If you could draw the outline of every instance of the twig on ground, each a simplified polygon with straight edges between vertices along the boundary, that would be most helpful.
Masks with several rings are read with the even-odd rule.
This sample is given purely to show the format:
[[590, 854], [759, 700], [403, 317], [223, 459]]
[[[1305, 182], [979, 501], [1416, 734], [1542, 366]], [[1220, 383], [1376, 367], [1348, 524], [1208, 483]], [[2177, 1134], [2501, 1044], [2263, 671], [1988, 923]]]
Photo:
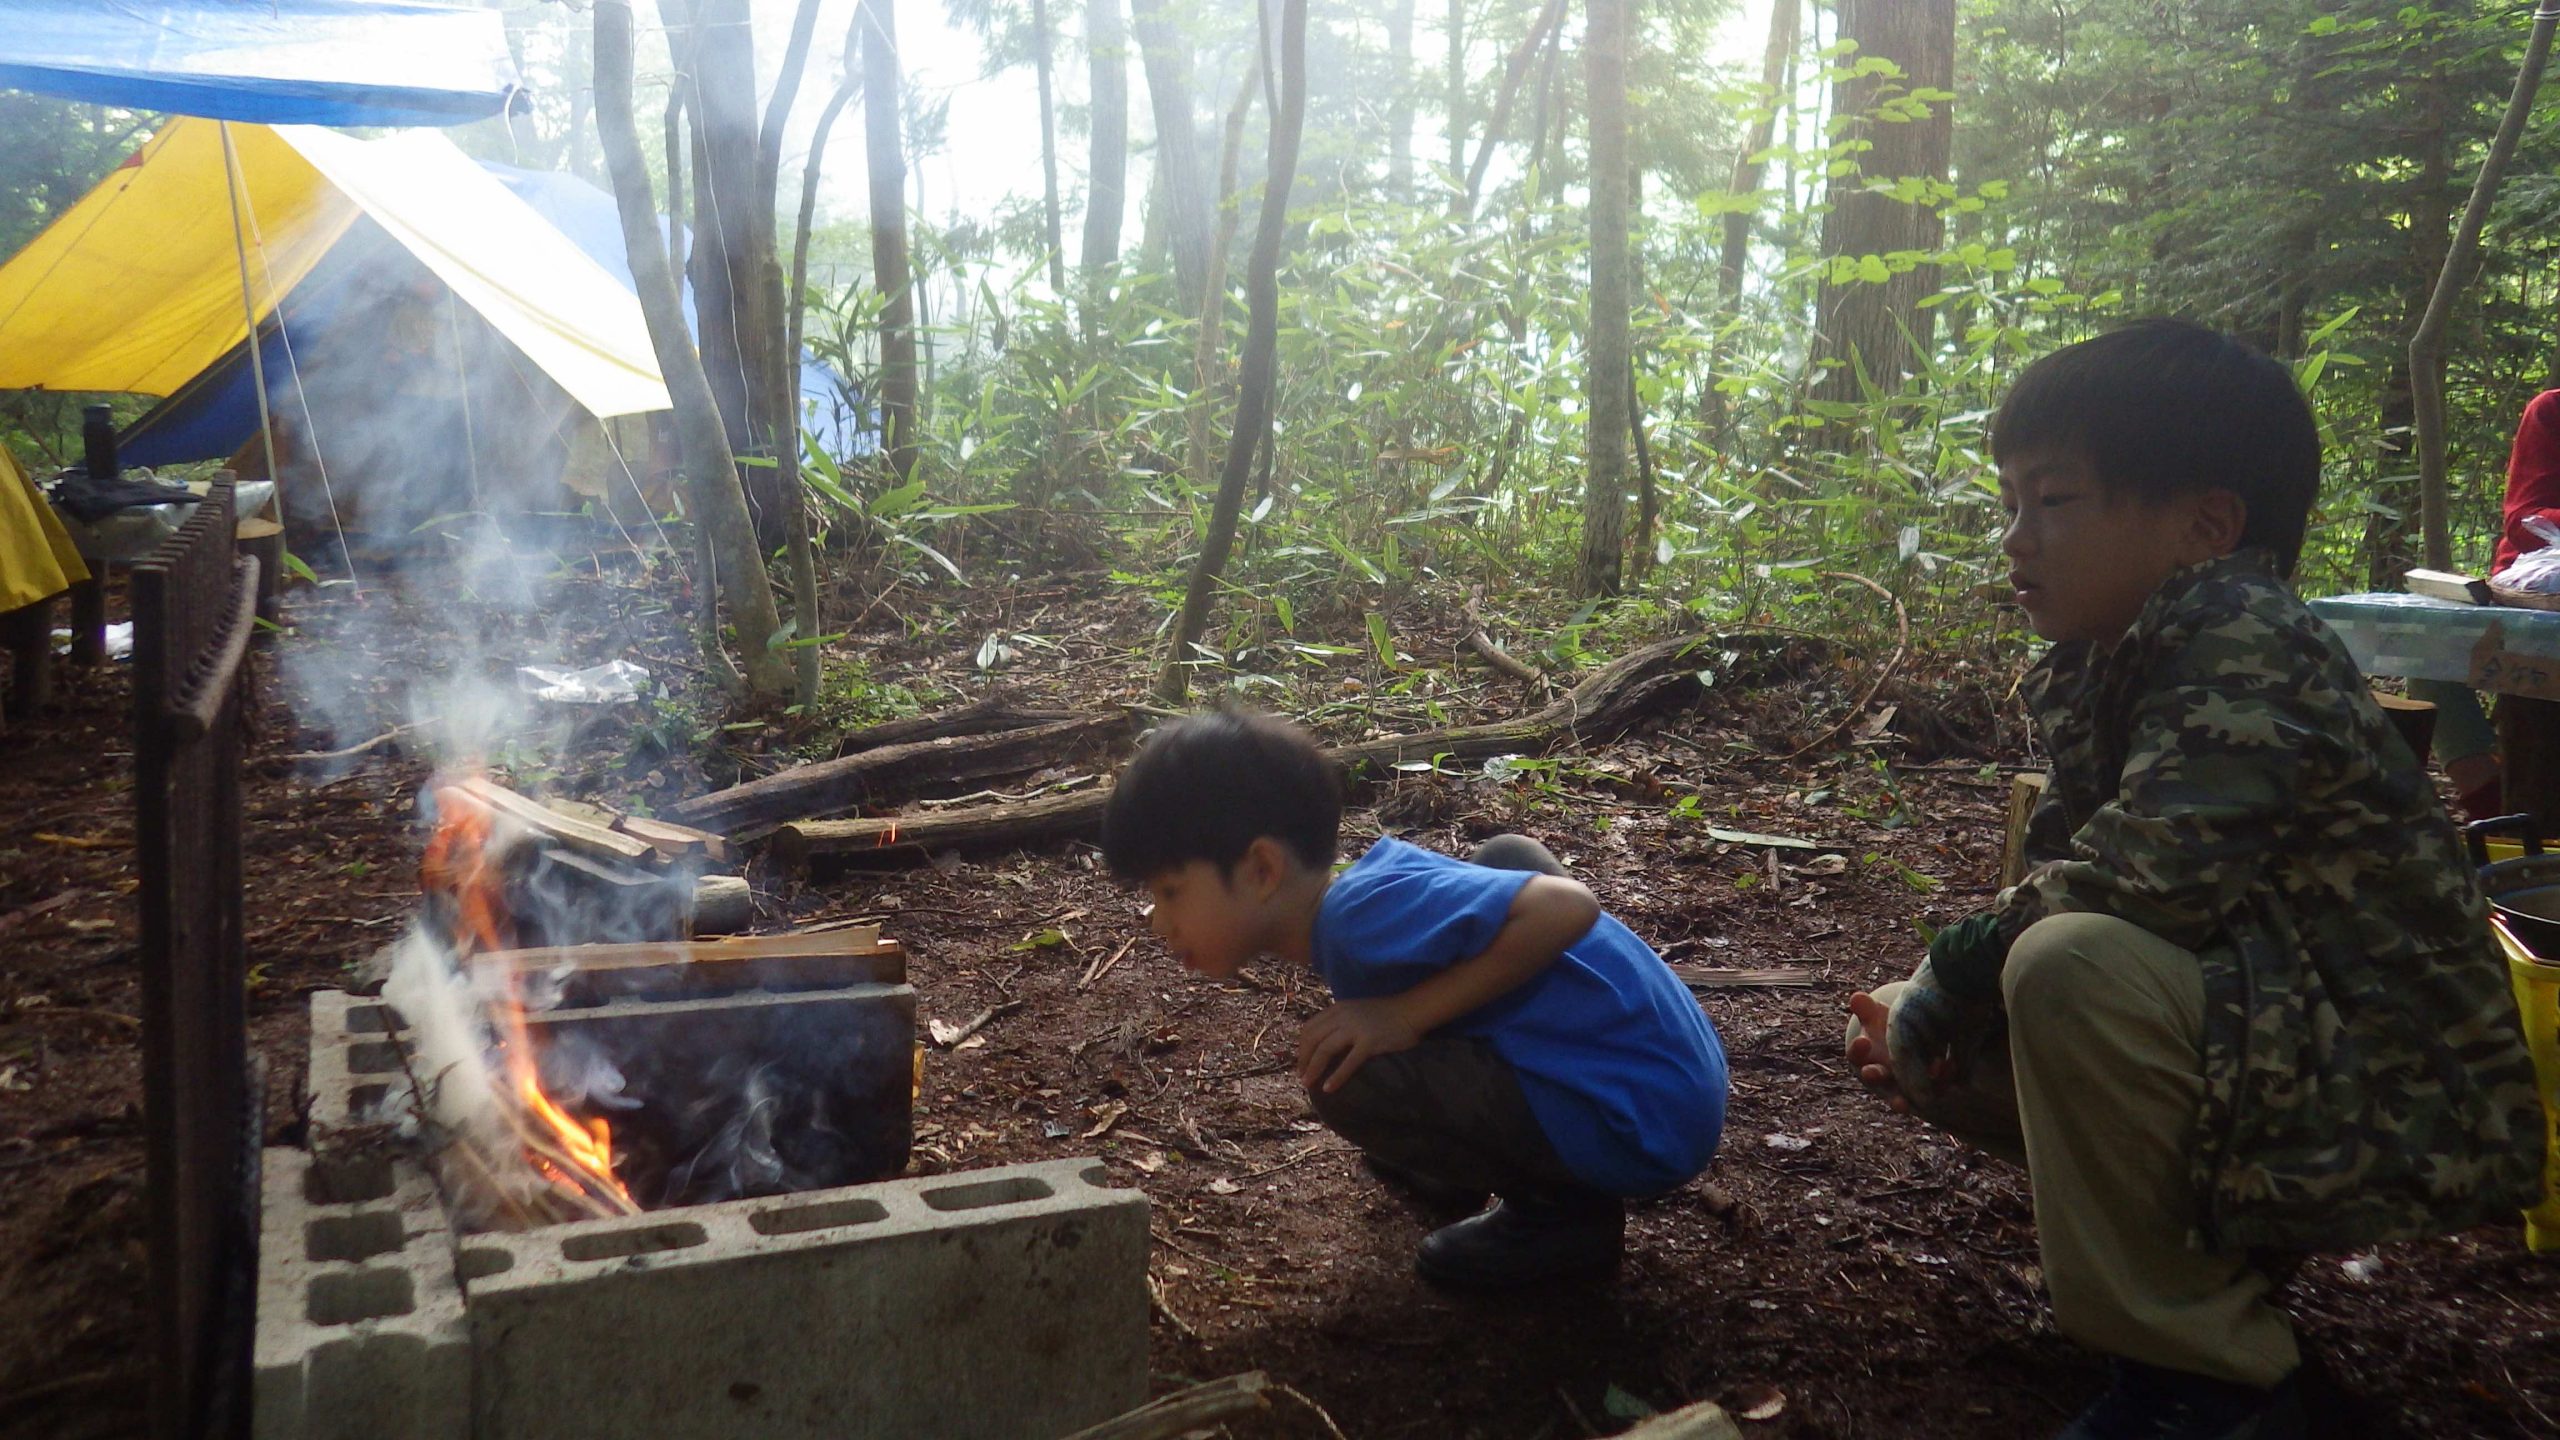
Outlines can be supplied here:
[[5, 934], [27, 921], [69, 903], [84, 892], [73, 888], [0, 916], [0, 934]]
[[1195, 1330], [1173, 1310], [1161, 1284], [1152, 1274], [1145, 1279], [1152, 1306], [1183, 1339], [1197, 1343], [1200, 1338]]
[[1292, 1167], [1306, 1160], [1322, 1154], [1358, 1154], [1356, 1147], [1346, 1146], [1329, 1146], [1317, 1141], [1273, 1165], [1237, 1177], [1236, 1183], [1240, 1185]]
[[1134, 935], [1106, 958], [1098, 961], [1088, 968], [1076, 983], [1076, 988], [1083, 989], [1107, 973], [1134, 947], [1137, 939]]
[[955, 1031], [943, 1031], [937, 1026], [928, 1026], [928, 1033], [935, 1045], [946, 1050], [955, 1048], [1003, 1015], [1022, 1008], [1025, 1002], [1016, 1000], [1004, 1002], [981, 1011]]
[[1315, 1418], [1332, 1440], [1347, 1440], [1347, 1436], [1326, 1410], [1312, 1398], [1285, 1384], [1273, 1383], [1268, 1388], [1271, 1393], [1284, 1397], [1306, 1408]]
[[330, 751], [289, 753], [279, 757], [290, 762], [323, 762], [350, 758], [370, 751], [399, 737], [436, 722], [441, 717], [430, 717], [423, 720], [395, 726], [369, 740], [342, 749]]
[[16, 1008], [0, 1014], [0, 1023], [51, 1016], [72, 1019], [109, 1022], [128, 1029], [139, 1030], [142, 1023], [138, 1018], [110, 1010], [90, 1008], [40, 1005]]
[[1492, 639], [1487, 625], [1474, 598], [1470, 597], [1465, 603], [1464, 612], [1471, 628], [1465, 637], [1466, 642], [1488, 665], [1505, 675], [1529, 685], [1543, 685], [1548, 679], [1542, 672], [1511, 655]]
[[1902, 601], [1889, 590], [1868, 577], [1851, 572], [1817, 571], [1821, 577], [1852, 581], [1865, 587], [1892, 604], [1897, 622], [1897, 643], [1892, 653], [1876, 673], [1860, 698], [1832, 725], [1811, 741], [1779, 758], [1779, 764], [1792, 761], [1832, 741], [1862, 715], [1900, 664], [1909, 648], [1910, 624], [1907, 610]]

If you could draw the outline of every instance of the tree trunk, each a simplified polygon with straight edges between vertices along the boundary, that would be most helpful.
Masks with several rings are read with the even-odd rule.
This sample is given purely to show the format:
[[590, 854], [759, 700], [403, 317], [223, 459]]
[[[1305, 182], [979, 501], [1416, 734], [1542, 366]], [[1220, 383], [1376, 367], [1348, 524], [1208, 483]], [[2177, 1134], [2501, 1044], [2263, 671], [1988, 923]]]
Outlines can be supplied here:
[[1547, 39], [1549, 32], [1561, 22], [1566, 0], [1547, 0], [1530, 29], [1506, 59], [1503, 76], [1462, 192], [1451, 200], [1452, 216], [1461, 220], [1472, 219], [1494, 146], [1502, 137], [1509, 114], [1541, 43]]
[[1160, 178], [1180, 309], [1196, 314], [1201, 303], [1210, 233], [1209, 205], [1199, 155], [1191, 92], [1192, 59], [1189, 39], [1166, 9], [1166, 0], [1130, 0], [1131, 25], [1137, 36], [1156, 127], [1155, 170]]
[[886, 453], [897, 485], [911, 481], [916, 457], [919, 396], [916, 357], [915, 302], [909, 264], [901, 108], [903, 93], [895, 27], [894, 0], [863, 0], [864, 34], [862, 54], [865, 93], [867, 156], [875, 287], [882, 298], [880, 322], [880, 397]]
[[1047, 12], [1047, 0], [1032, 0], [1036, 53], [1035, 57], [1041, 137], [1041, 152], [1044, 180], [1044, 215], [1049, 275], [1053, 293], [1063, 302], [1066, 296], [1052, 73], [1053, 39]]
[[769, 448], [774, 462], [774, 491], [781, 509], [793, 597], [793, 665], [796, 701], [804, 706], [816, 703], [822, 678], [820, 598], [806, 490], [801, 472], [801, 400], [797, 345], [802, 297], [797, 273], [787, 283], [780, 263], [777, 230], [778, 190], [784, 132], [804, 72], [820, 0], [801, 0], [757, 141], [751, 242], [757, 283], [757, 327], [748, 338], [758, 357], [763, 390], [754, 411], [772, 429], [758, 443]]
[[1583, 534], [1574, 587], [1578, 596], [1617, 595], [1622, 582], [1632, 368], [1629, 284], [1629, 206], [1626, 124], [1626, 73], [1632, 0], [1588, 0], [1585, 43], [1590, 165], [1590, 310], [1586, 343], [1587, 471], [1583, 505]]
[[1127, 99], [1126, 41], [1119, 0], [1088, 0], [1087, 23], [1090, 99], [1088, 190], [1080, 264], [1086, 278], [1088, 321], [1118, 260], [1125, 203], [1127, 148]]
[[2413, 387], [2425, 564], [2430, 568], [2451, 568], [2443, 389], [2443, 341], [2452, 306], [2467, 279], [2486, 218], [2528, 120], [2560, 20], [2560, 6], [2539, 5], [2506, 111], [2480, 170], [2459, 225], [2448, 248], [2423, 317], [2408, 346]]
[[1445, 72], [1447, 167], [1451, 183], [1455, 183], [1465, 167], [1466, 153], [1467, 76], [1466, 61], [1466, 0], [1448, 0], [1445, 28], [1446, 51]]
[[[1736, 156], [1729, 189], [1737, 204], [1760, 191], [1766, 168], [1763, 153], [1771, 147], [1788, 62], [1796, 46], [1803, 0], [1773, 0], [1770, 25], [1764, 52], [1758, 110]], [[1725, 214], [1718, 272], [1719, 320], [1711, 346], [1702, 404], [1709, 432], [1721, 440], [1729, 425], [1723, 392], [1714, 383], [1722, 376], [1727, 343], [1726, 332], [1740, 316], [1752, 223], [1760, 208], [1755, 200], [1750, 209], [1734, 209]]]
[[1270, 119], [1266, 181], [1258, 231], [1248, 265], [1249, 327], [1242, 354], [1238, 402], [1208, 533], [1203, 537], [1157, 694], [1168, 704], [1178, 704], [1187, 693], [1189, 651], [1205, 629], [1208, 609], [1233, 542], [1244, 493], [1258, 448], [1270, 443], [1270, 419], [1274, 394], [1278, 320], [1277, 274], [1286, 228], [1287, 208], [1298, 159], [1306, 98], [1305, 41], [1307, 0], [1284, 0], [1280, 34], [1279, 107]]
[[1205, 297], [1195, 338], [1194, 389], [1190, 398], [1187, 473], [1193, 484], [1204, 483], [1208, 477], [1211, 407], [1219, 402], [1224, 392], [1223, 349], [1228, 298], [1226, 279], [1238, 212], [1237, 184], [1242, 138], [1254, 93], [1262, 80], [1259, 51], [1256, 64], [1247, 71], [1228, 110], [1222, 136], [1216, 226], [1208, 261]]
[[[1869, 183], [1918, 177], [1943, 183], [1948, 177], [1953, 115], [1946, 103], [1931, 103], [1926, 119], [1880, 124], [1871, 117], [1880, 103], [1915, 89], [1952, 89], [1956, 0], [1840, 0], [1840, 36], [1857, 43], [1855, 57], [1885, 57], [1902, 70], [1899, 80], [1870, 74], [1839, 85], [1833, 115], [1874, 146], [1852, 168], [1831, 178], [1821, 250], [1834, 266], [1899, 251], [1936, 251], [1943, 242], [1944, 217], [1934, 203], [1910, 203], [1868, 189]], [[1816, 398], [1846, 404], [1864, 401], [1869, 384], [1879, 396], [1894, 395], [1930, 345], [1934, 312], [1918, 304], [1938, 288], [1936, 267], [1923, 265], [1885, 279], [1824, 279], [1817, 301]]]
[[[2417, 546], [2423, 503], [2418, 469], [2409, 464], [2418, 457], [2417, 386], [2411, 367], [2412, 356], [2405, 350], [2393, 358], [2379, 401], [2381, 472], [2372, 491], [2375, 504], [2368, 512], [2363, 548], [2370, 589], [2397, 590], [2402, 572], [2421, 563]], [[2437, 64], [2413, 81], [2418, 116], [2410, 131], [2416, 171], [2406, 202], [2409, 213], [2406, 327], [2414, 336], [2423, 318], [2425, 293], [2444, 268], [2452, 209], [2452, 148], [2445, 77]]]
[[1390, 198], [1399, 204], [1411, 203], [1414, 176], [1412, 144], [1415, 109], [1412, 81], [1413, 46], [1417, 0], [1394, 0], [1388, 15], [1390, 86], [1387, 111], [1389, 154], [1387, 187]]
[[667, 255], [657, 233], [651, 194], [631, 104], [633, 26], [629, 0], [598, 0], [595, 9], [597, 117], [637, 292], [673, 405], [688, 495], [717, 564], [718, 578], [738, 639], [748, 691], [759, 699], [780, 696], [789, 685], [788, 668], [770, 643], [780, 624], [729, 446], [701, 361], [688, 336]]

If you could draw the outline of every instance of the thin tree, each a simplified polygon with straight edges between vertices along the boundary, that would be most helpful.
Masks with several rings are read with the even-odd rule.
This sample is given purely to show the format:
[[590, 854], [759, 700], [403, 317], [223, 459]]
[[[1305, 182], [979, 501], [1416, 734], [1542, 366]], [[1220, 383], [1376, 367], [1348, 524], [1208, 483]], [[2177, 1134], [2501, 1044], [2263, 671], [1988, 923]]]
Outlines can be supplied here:
[[[697, 522], [708, 534], [718, 573], [697, 583], [718, 584], [738, 636], [746, 693], [758, 699], [777, 697], [788, 689], [790, 672], [771, 642], [780, 625], [732, 454], [701, 360], [690, 340], [666, 250], [657, 232], [653, 197], [632, 107], [633, 24], [629, 0], [597, 0], [595, 11], [596, 116], [638, 296], [674, 409], [682, 472]], [[723, 670], [729, 663], [715, 646], [706, 650], [706, 661]]]
[[1211, 225], [1206, 181], [1202, 173], [1191, 91], [1192, 60], [1189, 39], [1162, 0], [1130, 0], [1131, 27], [1137, 36], [1156, 128], [1155, 171], [1165, 203], [1166, 232], [1175, 270], [1177, 295], [1184, 310], [1196, 312], [1202, 298]]
[[1631, 365], [1626, 79], [1632, 0], [1588, 0], [1584, 41], [1590, 153], [1590, 310], [1586, 342], [1587, 460], [1582, 540], [1574, 587], [1579, 596], [1612, 596], [1622, 587]]
[[1756, 198], [1766, 171], [1765, 153], [1772, 144], [1788, 62], [1796, 46], [1803, 0], [1773, 0], [1760, 80], [1760, 90], [1751, 126], [1737, 153], [1729, 189], [1731, 207], [1724, 216], [1718, 272], [1719, 325], [1711, 344], [1707, 380], [1702, 393], [1708, 429], [1722, 437], [1727, 421], [1723, 392], [1713, 383], [1723, 373], [1728, 331], [1740, 315], [1752, 224], [1759, 207]]
[[1467, 76], [1466, 59], [1466, 0], [1448, 0], [1444, 39], [1446, 43], [1443, 82], [1445, 88], [1447, 168], [1453, 182], [1464, 168], [1466, 155]]
[[1506, 59], [1503, 75], [1472, 165], [1468, 169], [1463, 190], [1452, 197], [1450, 208], [1453, 217], [1464, 221], [1472, 218], [1495, 146], [1503, 137], [1511, 109], [1542, 43], [1563, 18], [1566, 0], [1546, 0], [1530, 28]]
[[[1956, 0], [1839, 0], [1840, 34], [1856, 44], [1855, 57], [1890, 60], [1895, 74], [1865, 73], [1839, 84], [1834, 111], [1871, 145], [1855, 166], [1833, 174], [1820, 246], [1826, 259], [1849, 266], [1847, 279], [1825, 278], [1817, 298], [1816, 397], [1851, 405], [1865, 398], [1867, 385], [1886, 397], [1896, 393], [1931, 341], [1934, 312], [1919, 303], [1939, 288], [1936, 267], [1923, 264], [1897, 273], [1879, 273], [1889, 253], [1938, 251], [1944, 239], [1944, 215], [1933, 201], [1898, 198], [1892, 183], [1910, 179], [1944, 182], [1949, 173], [1953, 113], [1943, 101], [1916, 99], [1914, 92], [1946, 93], [1952, 85]], [[1890, 103], [1895, 113], [1879, 118], [1877, 112]]]
[[[1259, 225], [1248, 265], [1248, 330], [1241, 357], [1237, 407], [1208, 531], [1202, 538], [1157, 694], [1166, 704], [1178, 704], [1188, 692], [1188, 658], [1206, 626], [1209, 607], [1234, 540], [1244, 494], [1258, 450], [1271, 444], [1270, 426], [1276, 382], [1278, 315], [1277, 274], [1286, 230], [1287, 206], [1298, 159], [1306, 99], [1305, 40], [1307, 0], [1283, 0], [1280, 30], [1279, 96], [1269, 127], [1267, 172]], [[1270, 44], [1268, 25], [1257, 24], [1264, 48]]]
[[1210, 440], [1210, 409], [1223, 397], [1223, 358], [1228, 304], [1227, 272], [1238, 213], [1238, 175], [1242, 140], [1254, 93], [1263, 82], [1262, 67], [1268, 47], [1257, 47], [1257, 61], [1243, 76], [1227, 113], [1222, 137], [1216, 225], [1208, 260], [1205, 297], [1195, 338], [1194, 387], [1189, 406], [1187, 472], [1197, 484], [1207, 477]]
[[881, 298], [880, 333], [880, 405], [889, 464], [899, 484], [909, 483], [914, 473], [919, 398], [916, 351], [915, 302], [909, 265], [902, 114], [903, 87], [896, 38], [894, 0], [862, 0], [861, 16], [867, 160], [875, 286]]
[[1127, 126], [1128, 99], [1125, 36], [1119, 0], [1088, 0], [1086, 41], [1089, 69], [1089, 152], [1086, 207], [1080, 265], [1085, 275], [1088, 318], [1097, 306], [1101, 290], [1118, 263], [1122, 222], [1126, 203]]
[[1053, 293], [1063, 301], [1067, 293], [1064, 267], [1060, 193], [1052, 76], [1053, 39], [1048, 17], [1047, 0], [1032, 0], [1032, 6], [1044, 189], [1044, 217], [1050, 281]]
[[1388, 15], [1389, 61], [1388, 127], [1389, 143], [1388, 194], [1398, 204], [1409, 203], [1412, 197], [1415, 108], [1412, 80], [1413, 47], [1417, 0], [1394, 0]]

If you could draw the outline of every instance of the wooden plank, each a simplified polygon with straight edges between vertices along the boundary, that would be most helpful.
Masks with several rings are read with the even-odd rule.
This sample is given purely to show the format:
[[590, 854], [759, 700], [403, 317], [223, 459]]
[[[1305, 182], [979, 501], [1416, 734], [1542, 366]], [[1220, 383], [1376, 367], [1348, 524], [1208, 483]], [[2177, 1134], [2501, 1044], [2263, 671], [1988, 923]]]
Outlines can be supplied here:
[[458, 783], [460, 788], [491, 807], [568, 847], [592, 855], [638, 865], [659, 864], [659, 851], [647, 841], [566, 816], [485, 778], [476, 776]]
[[908, 975], [907, 954], [897, 942], [880, 939], [876, 925], [823, 934], [738, 937], [707, 941], [574, 946], [491, 952], [473, 958], [475, 968], [509, 969], [540, 984], [557, 985], [562, 1005], [594, 1005], [618, 996], [716, 995], [756, 989], [789, 992], [842, 987], [855, 984], [904, 984]]
[[610, 828], [648, 843], [671, 863], [698, 857], [720, 866], [730, 862], [730, 851], [725, 838], [701, 830], [653, 818], [624, 814], [611, 819]]
[[1692, 990], [1747, 988], [1810, 988], [1817, 983], [1813, 971], [1803, 967], [1730, 968], [1675, 964], [1669, 968]]
[[2046, 792], [2048, 777], [2044, 772], [2026, 772], [2012, 776], [2006, 818], [2000, 883], [2003, 889], [2017, 884], [2023, 878], [2026, 868], [2025, 845], [2029, 824], [2035, 808]]

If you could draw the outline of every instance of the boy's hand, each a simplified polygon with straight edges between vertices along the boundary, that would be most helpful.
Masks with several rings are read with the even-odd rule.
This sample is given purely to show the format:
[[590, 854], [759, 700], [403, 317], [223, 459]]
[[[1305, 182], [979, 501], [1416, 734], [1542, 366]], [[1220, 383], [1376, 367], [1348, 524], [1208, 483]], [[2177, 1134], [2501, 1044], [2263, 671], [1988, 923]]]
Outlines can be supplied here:
[[1309, 1090], [1337, 1091], [1370, 1057], [1407, 1050], [1418, 1044], [1423, 1034], [1406, 1016], [1399, 997], [1339, 1001], [1309, 1021], [1300, 1032], [1298, 1043], [1298, 1074]]
[[1901, 1094], [1891, 1065], [1888, 1035], [1890, 1015], [1887, 1007], [1870, 993], [1862, 992], [1851, 995], [1848, 1005], [1857, 1025], [1847, 1044], [1847, 1057], [1863, 1083], [1884, 1098], [1896, 1113], [1909, 1113], [1908, 1099]]

